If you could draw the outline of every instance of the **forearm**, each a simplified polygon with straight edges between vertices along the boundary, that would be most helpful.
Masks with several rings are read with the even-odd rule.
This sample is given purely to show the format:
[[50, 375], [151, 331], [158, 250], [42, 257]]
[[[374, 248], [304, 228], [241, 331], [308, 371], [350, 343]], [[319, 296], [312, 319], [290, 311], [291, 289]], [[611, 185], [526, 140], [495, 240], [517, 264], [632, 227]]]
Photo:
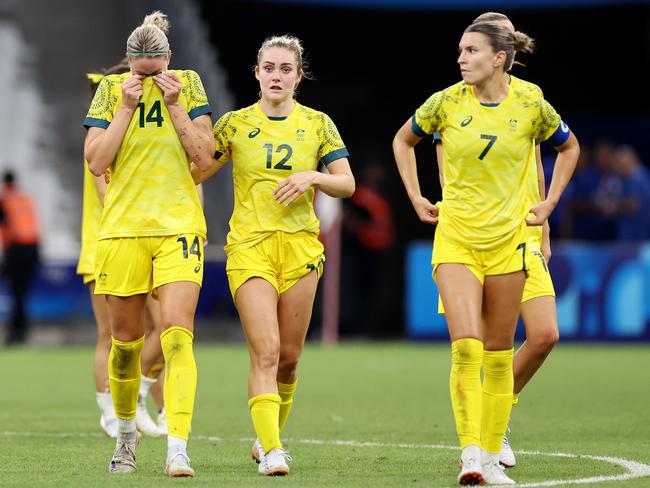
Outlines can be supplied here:
[[[394, 155], [397, 167], [407, 193], [411, 200], [421, 196], [421, 191], [418, 178], [416, 160], [414, 147], [406, 143], [395, 138], [393, 142], [393, 147]], [[440, 184], [444, 186], [444, 179]]]
[[213, 158], [214, 148], [214, 140], [212, 137], [209, 125], [198, 127], [190, 118], [184, 107], [178, 103], [167, 105], [175, 129], [180, 140], [190, 160], [203, 170], [208, 169]]
[[219, 162], [212, 158], [207, 169], [203, 170], [197, 165], [192, 161], [190, 169], [193, 180], [196, 185], [200, 184], [206, 180], [211, 176], [217, 172], [224, 166], [225, 166], [226, 162]]
[[331, 197], [342, 198], [346, 198], [351, 197], [355, 190], [355, 181], [353, 175], [349, 173], [325, 174], [314, 170], [314, 181], [313, 186]]
[[546, 200], [552, 203], [554, 208], [557, 204], [561, 196], [572, 176], [576, 165], [579, 154], [579, 147], [576, 140], [571, 146], [559, 152], [555, 164], [551, 183]]
[[84, 152], [85, 159], [88, 161], [89, 170], [96, 176], [101, 176], [114, 161], [121, 146], [135, 109], [131, 109], [123, 106], [119, 109], [110, 124], [103, 133], [98, 135], [91, 140], [87, 140]]

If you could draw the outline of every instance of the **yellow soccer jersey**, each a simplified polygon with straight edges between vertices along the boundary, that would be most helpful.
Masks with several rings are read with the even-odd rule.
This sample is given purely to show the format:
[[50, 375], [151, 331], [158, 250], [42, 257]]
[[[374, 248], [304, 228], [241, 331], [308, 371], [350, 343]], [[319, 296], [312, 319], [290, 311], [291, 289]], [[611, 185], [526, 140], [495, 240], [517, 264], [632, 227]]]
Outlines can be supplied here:
[[536, 85], [511, 77], [508, 94], [500, 104], [483, 105], [477, 99], [471, 86], [461, 82], [434, 94], [417, 110], [412, 120], [414, 133], [421, 136], [440, 131], [444, 149], [443, 171], [445, 178], [439, 225], [449, 238], [476, 250], [488, 250], [502, 246], [522, 224], [530, 207], [528, 179], [534, 155], [535, 140], [547, 140], [560, 125], [561, 119], [550, 104], [544, 100], [540, 89]]
[[[535, 150], [533, 150], [529, 164], [528, 173], [526, 179], [526, 188], [527, 208], [529, 209], [541, 201], [539, 190], [537, 168], [537, 164]], [[535, 242], [538, 249], [541, 245], [542, 233], [542, 226], [529, 226], [527, 229], [527, 241], [531, 241]]]
[[84, 161], [83, 205], [82, 215], [81, 238], [81, 249], [76, 273], [81, 275], [90, 274], [94, 274], [95, 268], [95, 254], [97, 243], [97, 235], [102, 214], [102, 205], [95, 182], [95, 177], [89, 170], [86, 162]]
[[[206, 225], [204, 216], [190, 172], [190, 162], [177, 134], [164, 101], [162, 92], [150, 76], [143, 79], [143, 94], [135, 111], [115, 160], [111, 166], [111, 181], [105, 196], [104, 209], [98, 235], [100, 239], [119, 237], [157, 236], [191, 233], [206, 237]], [[86, 127], [107, 128], [121, 104], [121, 84], [130, 77], [131, 73], [105, 76], [99, 85], [84, 123]], [[211, 112], [205, 92], [198, 74], [193, 71], [175, 71], [184, 85], [178, 100], [192, 119]]]
[[304, 231], [318, 235], [320, 226], [313, 207], [315, 188], [309, 189], [288, 206], [276, 202], [272, 193], [278, 183], [293, 173], [317, 169], [319, 161], [326, 165], [338, 159], [347, 157], [348, 153], [335, 125], [327, 115], [297, 103], [288, 117], [269, 117], [262, 112], [258, 103], [251, 106], [225, 114], [216, 123], [213, 130], [216, 143], [216, 158], [220, 161], [233, 160], [233, 175], [235, 194], [234, 210], [230, 222], [230, 231], [227, 237], [226, 252], [249, 247], [257, 243], [274, 231], [292, 233]]

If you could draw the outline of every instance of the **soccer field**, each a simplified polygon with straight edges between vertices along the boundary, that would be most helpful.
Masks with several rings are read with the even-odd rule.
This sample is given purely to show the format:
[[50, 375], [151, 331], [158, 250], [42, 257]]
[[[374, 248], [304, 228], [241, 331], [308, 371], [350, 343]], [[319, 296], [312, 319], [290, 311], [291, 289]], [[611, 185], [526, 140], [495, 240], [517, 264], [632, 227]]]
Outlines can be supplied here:
[[[144, 438], [138, 449], [138, 472], [133, 475], [108, 475], [107, 468], [115, 443], [101, 434], [91, 374], [92, 348], [38, 349], [5, 349], [0, 354], [1, 385], [0, 408], [0, 486], [159, 486], [178, 483], [199, 486], [260, 486], [264, 485], [365, 487], [372, 486], [455, 486], [459, 454], [448, 393], [449, 353], [448, 344], [385, 344], [349, 343], [329, 350], [310, 345], [303, 354], [294, 409], [282, 437], [294, 459], [289, 478], [259, 478], [249, 452], [254, 436], [246, 403], [247, 352], [244, 345], [196, 346], [199, 381], [189, 452], [198, 475], [193, 479], [167, 479], [162, 472], [166, 448], [164, 438]], [[577, 479], [621, 476], [622, 480], [645, 473], [645, 477], [623, 480], [600, 481], [592, 486], [650, 487], [650, 347], [646, 345], [568, 345], [559, 345], [541, 371], [522, 394], [519, 405], [513, 408], [511, 441], [519, 463], [508, 475], [524, 486], [557, 486]]]

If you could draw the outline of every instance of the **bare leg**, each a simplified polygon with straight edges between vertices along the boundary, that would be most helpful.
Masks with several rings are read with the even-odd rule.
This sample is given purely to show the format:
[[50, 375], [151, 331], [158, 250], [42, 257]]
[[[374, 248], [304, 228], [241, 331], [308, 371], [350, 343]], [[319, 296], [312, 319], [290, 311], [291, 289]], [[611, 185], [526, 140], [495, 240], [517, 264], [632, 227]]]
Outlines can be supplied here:
[[278, 314], [280, 338], [280, 354], [277, 381], [288, 384], [295, 383], [297, 376], [296, 371], [298, 362], [303, 349], [311, 317], [314, 299], [318, 282], [317, 272], [311, 272], [300, 280], [280, 296], [278, 307]]
[[541, 366], [559, 339], [559, 335], [555, 297], [551, 296], [544, 296], [531, 299], [523, 303], [521, 307], [521, 313], [526, 331], [526, 339], [516, 352], [514, 359], [514, 393], [519, 393], [530, 380]]
[[256, 277], [250, 279], [240, 286], [235, 295], [235, 300], [244, 332], [247, 340], [250, 357], [250, 366], [248, 386], [248, 392], [249, 398], [265, 393], [277, 393], [276, 379], [277, 375], [280, 350], [280, 338], [278, 320], [278, 296], [275, 288], [266, 280]]
[[105, 295], [94, 295], [94, 289], [95, 281], [88, 284], [93, 310], [97, 327], [97, 340], [94, 358], [93, 373], [96, 389], [97, 392], [109, 392], [107, 367], [108, 359], [111, 347], [111, 339], [110, 324], [108, 306]]

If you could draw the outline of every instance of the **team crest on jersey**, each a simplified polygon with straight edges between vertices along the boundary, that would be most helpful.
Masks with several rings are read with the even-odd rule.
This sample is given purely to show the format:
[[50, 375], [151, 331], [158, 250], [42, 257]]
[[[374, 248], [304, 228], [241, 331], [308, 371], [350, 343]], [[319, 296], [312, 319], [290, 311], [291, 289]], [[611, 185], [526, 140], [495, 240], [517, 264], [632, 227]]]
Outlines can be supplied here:
[[518, 120], [513, 118], [512, 118], [510, 119], [509, 120], [509, 131], [511, 132], [515, 132], [517, 128], [518, 122]]
[[472, 115], [468, 115], [461, 123], [461, 127], [465, 127], [471, 123], [473, 119], [473, 117]]
[[305, 140], [304, 139], [306, 131], [304, 129], [300, 129], [300, 128], [296, 130], [296, 133], [297, 141], [301, 142]]

